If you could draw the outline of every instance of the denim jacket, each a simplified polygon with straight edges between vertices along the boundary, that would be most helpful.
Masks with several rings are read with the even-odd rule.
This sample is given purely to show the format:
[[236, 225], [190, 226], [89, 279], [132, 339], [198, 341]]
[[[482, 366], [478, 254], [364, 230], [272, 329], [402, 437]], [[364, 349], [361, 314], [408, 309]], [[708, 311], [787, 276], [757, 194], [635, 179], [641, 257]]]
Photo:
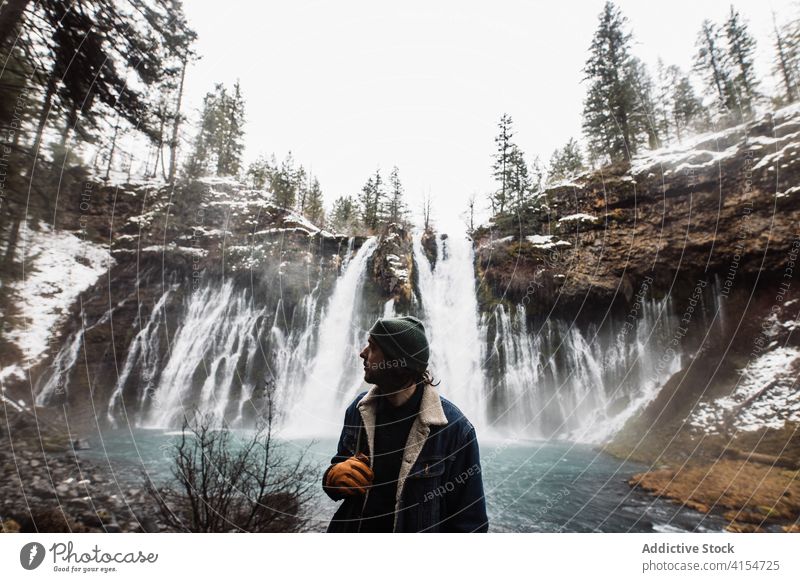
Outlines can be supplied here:
[[[457, 407], [439, 395], [435, 387], [425, 384], [419, 412], [409, 432], [398, 478], [394, 522], [394, 532], [486, 532], [488, 527], [478, 446], [474, 427]], [[346, 410], [343, 428], [332, 464], [339, 463], [356, 454], [357, 443], [361, 443], [359, 449], [369, 456], [371, 465], [374, 446], [376, 408], [378, 395], [374, 386], [370, 391], [359, 394]], [[324, 485], [330, 466], [323, 476], [323, 490], [335, 501], [344, 500], [335, 513], [327, 532], [359, 532], [360, 517], [366, 502], [366, 495], [346, 496]]]

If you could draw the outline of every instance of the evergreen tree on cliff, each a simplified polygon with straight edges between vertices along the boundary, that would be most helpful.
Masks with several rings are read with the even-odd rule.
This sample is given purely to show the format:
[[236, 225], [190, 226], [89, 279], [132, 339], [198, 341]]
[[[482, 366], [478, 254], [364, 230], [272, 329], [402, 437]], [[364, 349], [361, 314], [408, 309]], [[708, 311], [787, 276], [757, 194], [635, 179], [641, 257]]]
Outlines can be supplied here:
[[607, 2], [600, 16], [600, 23], [590, 46], [590, 55], [584, 68], [585, 80], [590, 83], [584, 103], [583, 116], [583, 127], [590, 155], [595, 160], [619, 160], [635, 154], [637, 148], [637, 127], [635, 110], [637, 103], [636, 87], [630, 81], [637, 76], [630, 50], [631, 34], [625, 30], [627, 20], [612, 2]]
[[533, 191], [533, 180], [528, 170], [524, 154], [516, 144], [512, 144], [511, 150], [509, 158], [510, 166], [510, 170], [507, 182], [507, 187], [508, 203], [512, 212], [518, 214], [526, 209], [529, 204]]
[[220, 118], [218, 123], [219, 133], [216, 140], [218, 150], [216, 172], [218, 176], [237, 176], [241, 168], [241, 160], [244, 148], [244, 123], [245, 105], [240, 86], [237, 80], [230, 95], [223, 89], [217, 114]]
[[243, 148], [244, 124], [244, 103], [238, 82], [237, 82], [231, 95], [222, 84], [216, 84], [213, 92], [208, 92], [204, 98], [200, 121], [192, 152], [187, 163], [186, 171], [187, 177], [194, 178], [213, 173], [219, 176], [235, 176], [239, 173]]
[[377, 230], [381, 222], [385, 221], [385, 212], [384, 203], [386, 196], [384, 191], [383, 180], [380, 174], [380, 170], [377, 170], [374, 176], [370, 176], [363, 187], [359, 196], [359, 200], [361, 215], [361, 220], [364, 227], [373, 231]]
[[251, 188], [259, 190], [266, 187], [270, 179], [275, 167], [275, 163], [271, 164], [269, 160], [261, 154], [255, 161], [250, 164], [245, 172], [245, 178], [246, 182]]
[[561, 148], [556, 149], [553, 153], [550, 160], [547, 175], [547, 181], [551, 184], [570, 179], [585, 169], [582, 155], [578, 143], [574, 138], [570, 138], [570, 140]]
[[270, 178], [270, 189], [273, 195], [273, 203], [278, 206], [287, 209], [293, 209], [296, 203], [296, 172], [294, 166], [294, 160], [291, 151], [290, 151], [277, 170], [271, 173]]
[[352, 234], [355, 226], [358, 221], [357, 203], [352, 196], [343, 196], [336, 199], [330, 213], [330, 225], [337, 233]]
[[697, 96], [691, 83], [689, 77], [676, 68], [675, 76], [673, 81], [672, 100], [672, 115], [676, 137], [679, 142], [693, 130], [703, 131], [709, 128], [709, 120], [700, 100]]
[[498, 125], [499, 132], [495, 139], [496, 149], [493, 166], [493, 176], [499, 184], [499, 188], [490, 198], [491, 203], [494, 214], [501, 214], [506, 211], [511, 198], [510, 185], [514, 171], [514, 145], [512, 141], [513, 135], [513, 122], [510, 115], [504, 113]]
[[752, 116], [754, 105], [760, 96], [757, 91], [758, 80], [754, 70], [754, 58], [756, 42], [749, 32], [746, 24], [737, 10], [731, 5], [729, 17], [725, 24], [725, 31], [727, 43], [727, 58], [734, 73], [732, 81], [743, 116]]
[[311, 222], [320, 227], [324, 225], [325, 219], [323, 200], [323, 195], [318, 178], [314, 176], [308, 191], [304, 214]]
[[634, 141], [638, 144], [640, 140], [646, 140], [650, 149], [655, 149], [662, 146], [662, 133], [659, 128], [656, 105], [654, 97], [653, 81], [646, 66], [640, 59], [633, 57], [625, 75], [625, 83], [633, 87], [635, 91], [634, 107], [630, 119], [636, 137]]
[[404, 190], [399, 175], [399, 170], [396, 165], [393, 168], [389, 178], [389, 187], [390, 191], [387, 212], [387, 222], [405, 225], [407, 221], [408, 209], [404, 199]]
[[794, 102], [798, 96], [798, 80], [800, 69], [800, 45], [798, 35], [800, 28], [796, 19], [779, 28], [777, 24], [774, 11], [773, 15], [773, 30], [775, 46], [775, 55], [773, 63], [773, 72], [778, 78], [784, 94], [778, 98], [779, 104], [790, 103]]
[[722, 37], [719, 28], [708, 20], [704, 20], [696, 42], [697, 52], [695, 58], [695, 70], [704, 80], [708, 92], [715, 95], [717, 108], [720, 114], [732, 116], [734, 120], [739, 118], [739, 110], [736, 93], [733, 81], [733, 74], [729, 66], [724, 50]]
[[204, 97], [200, 118], [191, 153], [186, 163], [185, 172], [187, 178], [195, 178], [203, 176], [208, 172], [210, 159], [213, 149], [218, 120], [216, 113], [217, 109], [217, 93], [208, 92]]

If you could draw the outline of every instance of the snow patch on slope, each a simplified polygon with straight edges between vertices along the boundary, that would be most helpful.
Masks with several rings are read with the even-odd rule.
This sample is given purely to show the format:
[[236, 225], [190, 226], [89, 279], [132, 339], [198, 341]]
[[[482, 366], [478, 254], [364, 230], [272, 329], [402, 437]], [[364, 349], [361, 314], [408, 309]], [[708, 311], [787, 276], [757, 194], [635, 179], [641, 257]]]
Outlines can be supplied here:
[[689, 418], [689, 424], [711, 433], [717, 433], [723, 424], [728, 424], [741, 431], [752, 431], [765, 427], [778, 429], [782, 427], [785, 421], [800, 422], [800, 390], [797, 385], [800, 368], [800, 350], [793, 347], [779, 347], [752, 360], [742, 371], [739, 382], [732, 394], [709, 403], [702, 403]]
[[22, 325], [8, 332], [8, 338], [19, 347], [23, 354], [23, 366], [29, 366], [37, 362], [46, 350], [54, 329], [67, 317], [70, 307], [80, 294], [96, 282], [115, 262], [105, 247], [82, 240], [73, 234], [61, 231], [53, 231], [46, 225], [41, 225], [38, 232], [26, 227], [22, 230], [19, 251], [24, 257], [19, 259], [23, 265], [24, 277], [11, 284], [19, 297], [18, 305], [22, 316]]

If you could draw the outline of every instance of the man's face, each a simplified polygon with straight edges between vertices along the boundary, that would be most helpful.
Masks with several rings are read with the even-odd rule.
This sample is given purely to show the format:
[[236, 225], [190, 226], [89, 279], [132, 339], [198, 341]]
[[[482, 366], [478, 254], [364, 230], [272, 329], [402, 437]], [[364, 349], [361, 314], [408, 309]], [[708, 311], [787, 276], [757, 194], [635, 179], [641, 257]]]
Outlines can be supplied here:
[[367, 344], [358, 355], [362, 358], [364, 367], [364, 380], [368, 383], [373, 384], [377, 384], [380, 379], [380, 372], [386, 368], [381, 365], [384, 361], [385, 357], [379, 345], [373, 340], [372, 336], [369, 336]]
[[367, 344], [358, 355], [362, 358], [364, 367], [364, 379], [367, 383], [375, 384], [384, 389], [389, 390], [395, 390], [408, 384], [409, 380], [409, 376], [400, 369], [401, 364], [405, 365], [405, 360], [386, 360], [383, 352], [377, 342], [370, 335]]

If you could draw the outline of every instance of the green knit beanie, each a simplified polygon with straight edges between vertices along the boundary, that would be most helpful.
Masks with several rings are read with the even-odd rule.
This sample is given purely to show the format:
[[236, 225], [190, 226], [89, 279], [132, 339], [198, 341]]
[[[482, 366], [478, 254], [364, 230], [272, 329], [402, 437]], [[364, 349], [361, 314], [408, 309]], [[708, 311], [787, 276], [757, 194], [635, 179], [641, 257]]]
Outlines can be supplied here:
[[429, 344], [422, 321], [412, 316], [402, 316], [402, 317], [378, 319], [369, 331], [373, 339], [381, 348], [386, 359], [401, 363], [399, 367], [405, 367], [421, 373], [427, 369], [430, 354]]

